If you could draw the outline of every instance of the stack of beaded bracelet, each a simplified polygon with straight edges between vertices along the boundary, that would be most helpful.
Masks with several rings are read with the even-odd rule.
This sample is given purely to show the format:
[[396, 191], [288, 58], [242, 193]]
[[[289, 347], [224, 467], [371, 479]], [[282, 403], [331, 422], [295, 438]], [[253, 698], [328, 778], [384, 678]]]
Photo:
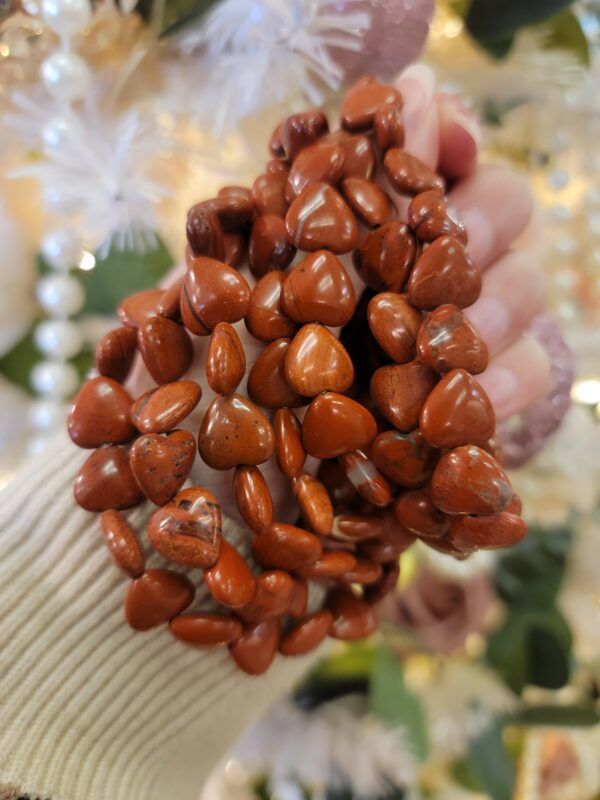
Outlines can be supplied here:
[[[125, 618], [136, 631], [167, 623], [175, 638], [194, 647], [228, 646], [234, 662], [251, 675], [266, 671], [278, 650], [286, 656], [305, 654], [329, 636], [343, 640], [363, 638], [378, 626], [374, 605], [397, 584], [399, 555], [416, 539], [459, 559], [479, 548], [507, 547], [526, 535], [518, 501], [499, 462], [494, 413], [486, 394], [473, 376], [487, 367], [486, 347], [461, 311], [477, 300], [482, 280], [467, 251], [465, 229], [447, 207], [444, 178], [403, 150], [402, 98], [397, 90], [366, 76], [344, 97], [341, 129], [329, 134], [326, 116], [318, 109], [290, 116], [276, 129], [269, 145], [273, 158], [251, 189], [228, 187], [189, 210], [187, 274], [168, 289], [143, 292], [125, 299], [118, 310], [123, 324], [99, 341], [96, 359], [97, 373], [76, 396], [69, 420], [70, 437], [82, 448], [95, 448], [75, 481], [75, 499], [84, 509], [102, 513], [102, 531], [116, 563], [132, 578], [125, 600]], [[255, 570], [222, 535], [219, 499], [201, 485], [182, 489], [194, 462], [197, 447], [207, 469], [234, 470], [233, 489], [237, 506], [250, 531]], [[209, 593], [228, 613], [183, 613], [194, 597], [191, 579], [166, 569], [146, 569], [137, 535], [120, 512], [148, 498], [159, 507], [148, 520], [147, 533], [152, 546], [171, 562], [202, 570]], [[209, 336], [205, 378], [216, 396], [207, 408], [197, 436], [179, 427], [200, 401], [202, 387], [185, 376], [194, 353], [190, 336]], [[274, 456], [298, 503], [302, 527], [274, 521], [272, 494], [258, 466]], [[246, 396], [236, 392], [246, 370], [244, 349], [233, 325], [243, 320], [251, 335], [266, 344], [249, 373]], [[134, 400], [122, 386], [138, 350], [156, 387]], [[323, 609], [307, 615], [307, 579], [322, 582], [327, 591]], [[351, 278], [338, 256], [350, 253], [366, 288], [357, 303]], [[316, 477], [304, 470], [306, 454], [322, 460]], [[246, 262], [257, 281], [252, 290], [239, 270]], [[307, 405], [302, 423], [291, 409]], [[342, 328], [339, 340], [329, 328]]]

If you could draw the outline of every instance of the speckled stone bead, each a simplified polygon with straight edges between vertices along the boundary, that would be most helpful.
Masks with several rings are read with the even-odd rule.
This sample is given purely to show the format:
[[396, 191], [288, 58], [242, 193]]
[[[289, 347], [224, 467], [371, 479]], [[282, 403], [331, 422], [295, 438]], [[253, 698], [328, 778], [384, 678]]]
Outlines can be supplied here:
[[317, 458], [332, 458], [368, 445], [376, 435], [377, 427], [374, 417], [366, 408], [350, 398], [333, 392], [326, 392], [313, 400], [307, 411], [303, 422], [302, 433], [303, 446], [308, 453]]
[[[284, 371], [287, 384], [297, 394], [308, 397], [313, 397], [327, 391], [332, 391], [342, 393], [349, 389], [354, 379], [354, 368], [350, 357], [342, 344], [325, 326], [317, 324], [307, 324], [300, 329], [288, 347], [285, 357]], [[281, 405], [293, 405], [289, 402]]]
[[111, 509], [121, 510], [135, 506], [142, 502], [144, 496], [135, 479], [130, 466], [128, 449], [123, 446], [106, 445], [94, 451], [84, 463], [74, 483], [74, 494], [76, 502], [87, 511], [100, 512]]
[[322, 536], [330, 535], [332, 529], [334, 513], [331, 501], [324, 485], [316, 478], [309, 474], [305, 473], [292, 478], [292, 489], [303, 517], [312, 531]]
[[137, 578], [144, 572], [145, 560], [137, 535], [125, 518], [119, 511], [111, 509], [101, 513], [101, 530], [105, 543], [114, 562], [125, 574], [132, 578]]
[[441, 510], [451, 514], [494, 514], [504, 510], [513, 499], [513, 492], [507, 475], [491, 455], [476, 446], [464, 446], [449, 451], [442, 456], [435, 467], [431, 483], [431, 497], [435, 505]]
[[305, 257], [294, 267], [283, 283], [280, 302], [283, 313], [296, 322], [301, 323], [315, 322], [332, 327], [342, 326], [349, 322], [353, 314], [355, 306], [355, 293], [350, 277], [339, 259], [333, 254], [325, 250], [320, 250]]
[[229, 323], [224, 322], [216, 325], [212, 333], [206, 355], [206, 371], [207, 381], [212, 390], [219, 394], [227, 395], [235, 391], [246, 371], [246, 362], [244, 350], [236, 331]]
[[289, 238], [296, 248], [307, 251], [327, 249], [336, 254], [349, 253], [356, 245], [358, 237], [358, 228], [356, 220], [352, 212], [338, 192], [326, 183], [318, 182], [307, 187], [292, 203], [286, 215], [286, 226]]
[[252, 466], [238, 466], [235, 471], [234, 478], [234, 493], [237, 506], [240, 513], [247, 525], [256, 533], [266, 533], [272, 527], [274, 511], [273, 500], [268, 485], [258, 467]]
[[184, 328], [171, 320], [161, 316], [153, 316], [146, 319], [144, 323], [138, 328], [138, 346], [147, 369], [154, 380], [159, 384], [172, 382], [183, 376], [190, 366], [193, 354], [192, 342]]
[[463, 313], [455, 306], [444, 304], [429, 313], [419, 330], [417, 338], [417, 348], [419, 360], [439, 373], [445, 373], [455, 369], [463, 369], [474, 375], [484, 371], [488, 363], [488, 353], [486, 345]]
[[164, 433], [178, 426], [194, 410], [201, 398], [202, 392], [201, 388], [197, 383], [187, 380], [181, 380], [176, 382], [163, 385], [140, 396], [131, 407], [131, 418], [137, 429], [143, 433]]
[[396, 220], [392, 220], [369, 233], [358, 247], [353, 256], [354, 264], [362, 280], [370, 287], [378, 291], [388, 291], [397, 292], [401, 291], [409, 275], [417, 254], [417, 245], [413, 234], [406, 224]]
[[292, 338], [297, 328], [296, 323], [285, 315], [281, 308], [280, 301], [283, 288], [286, 278], [281, 272], [270, 272], [260, 279], [252, 291], [249, 308], [245, 318], [245, 325], [249, 332], [257, 339], [264, 341], [271, 341], [281, 338]]
[[68, 428], [69, 436], [76, 445], [83, 448], [94, 448], [104, 444], [116, 444], [128, 442], [135, 437], [135, 429], [130, 420], [130, 412], [133, 401], [130, 395], [121, 385], [111, 378], [99, 377], [90, 380], [85, 383], [75, 398], [68, 417]]
[[253, 403], [237, 394], [226, 397], [216, 397], [206, 411], [199, 433], [198, 445], [201, 457], [213, 469], [226, 470], [238, 465], [258, 465], [269, 459], [274, 453], [274, 435], [269, 421]]
[[138, 631], [146, 631], [168, 622], [188, 607], [194, 598], [195, 591], [192, 583], [186, 576], [164, 569], [150, 569], [131, 582], [125, 598], [125, 617], [130, 627]]
[[164, 505], [176, 495], [189, 475], [196, 456], [196, 442], [192, 434], [184, 430], [177, 430], [165, 435], [151, 433], [139, 437], [132, 446], [130, 453], [130, 465], [138, 484], [147, 498], [157, 505]]
[[219, 322], [235, 323], [245, 317], [250, 301], [250, 290], [246, 281], [236, 270], [224, 263], [207, 257], [194, 258], [189, 266], [184, 283], [181, 302], [182, 319], [187, 329], [197, 335], [208, 335]]

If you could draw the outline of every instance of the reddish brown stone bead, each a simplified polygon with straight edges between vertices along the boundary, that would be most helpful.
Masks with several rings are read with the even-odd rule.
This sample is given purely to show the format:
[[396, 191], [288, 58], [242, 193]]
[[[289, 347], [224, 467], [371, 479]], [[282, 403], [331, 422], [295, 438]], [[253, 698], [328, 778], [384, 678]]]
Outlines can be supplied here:
[[275, 617], [288, 613], [293, 603], [295, 591], [295, 581], [288, 572], [281, 570], [271, 570], [260, 574], [256, 578], [256, 592], [251, 601], [243, 607], [238, 609], [236, 613], [247, 622], [258, 621]]
[[271, 270], [285, 270], [292, 261], [296, 253], [296, 249], [288, 240], [285, 223], [282, 217], [271, 214], [258, 217], [252, 227], [248, 248], [250, 270], [255, 277], [261, 277]]
[[326, 183], [320, 182], [308, 186], [292, 203], [286, 215], [286, 228], [291, 242], [299, 249], [312, 252], [326, 248], [336, 254], [347, 253], [355, 248], [358, 237], [358, 227], [355, 217], [339, 193]]
[[226, 541], [222, 540], [218, 559], [213, 566], [205, 570], [204, 577], [207, 586], [212, 596], [222, 605], [233, 608], [239, 608], [244, 606], [252, 600], [256, 591], [256, 582], [253, 574], [249, 566], [238, 550]]
[[258, 356], [249, 374], [247, 388], [248, 393], [254, 402], [266, 408], [295, 407], [303, 404], [304, 400], [289, 383], [286, 378], [285, 365], [291, 343], [289, 339], [279, 339], [268, 344]]
[[344, 196], [348, 204], [363, 224], [369, 227], [375, 227], [380, 226], [391, 219], [395, 213], [395, 209], [388, 195], [379, 187], [377, 183], [360, 178], [348, 178], [343, 181], [342, 188]]
[[375, 113], [374, 118], [374, 126], [375, 140], [382, 153], [391, 148], [401, 148], [404, 146], [405, 134], [402, 111], [403, 102], [400, 100], [397, 102], [380, 106]]
[[383, 162], [386, 175], [395, 189], [402, 194], [411, 194], [416, 195], [433, 189], [438, 193], [443, 192], [444, 188], [443, 178], [435, 173], [432, 169], [414, 156], [398, 148], [393, 148], [386, 153]]
[[502, 465], [504, 464], [504, 455], [502, 443], [497, 435], [493, 435], [484, 445], [480, 446], [493, 457]]
[[398, 485], [409, 488], [417, 487], [425, 483], [430, 476], [435, 462], [435, 453], [425, 440], [420, 430], [414, 430], [408, 433], [404, 433], [397, 431], [386, 431], [379, 434], [372, 443], [370, 450], [370, 456], [373, 462], [384, 475]]
[[95, 354], [95, 364], [100, 375], [111, 378], [120, 383], [125, 380], [131, 368], [136, 351], [137, 337], [134, 328], [123, 326], [104, 335], [97, 344]]
[[384, 525], [384, 521], [381, 517], [370, 514], [345, 513], [335, 517], [333, 530], [332, 534], [334, 538], [344, 541], [355, 542], [376, 538], [383, 532]]
[[235, 323], [245, 316], [250, 302], [250, 290], [246, 281], [236, 270], [224, 263], [210, 258], [198, 257], [189, 265], [184, 284], [181, 305], [182, 318], [187, 329], [197, 335], [206, 335], [212, 331], [219, 322]]
[[237, 185], [229, 185], [221, 188], [217, 193], [217, 197], [233, 197], [242, 200], [246, 203], [252, 203], [252, 196], [251, 189]]
[[273, 420], [273, 425], [275, 437], [275, 453], [279, 469], [288, 478], [293, 478], [300, 474], [306, 458], [306, 454], [303, 447], [301, 437], [301, 426], [293, 412], [287, 408], [280, 408], [275, 413]]
[[438, 508], [450, 514], [494, 514], [504, 510], [512, 500], [513, 492], [508, 477], [493, 457], [483, 450], [475, 446], [463, 446], [450, 451], [442, 455], [433, 473], [431, 484], [431, 499]]
[[401, 364], [413, 360], [416, 354], [416, 341], [422, 321], [422, 314], [410, 304], [405, 296], [394, 292], [384, 292], [377, 295], [370, 300], [367, 310], [368, 323], [373, 336], [384, 351], [395, 362]]
[[296, 570], [303, 566], [313, 563], [322, 555], [322, 547], [316, 536], [298, 527], [282, 523], [274, 523], [270, 531], [255, 537], [253, 541], [253, 555], [257, 563], [264, 568], [290, 570]]
[[382, 367], [375, 372], [371, 380], [371, 396], [379, 412], [393, 425], [400, 430], [409, 431], [417, 426], [421, 410], [438, 377], [427, 367], [415, 360], [406, 364]]
[[420, 328], [417, 339], [417, 347], [419, 359], [438, 373], [442, 373], [461, 368], [472, 374], [479, 374], [486, 369], [488, 362], [488, 352], [485, 344], [464, 314], [456, 306], [445, 304], [432, 311]]
[[276, 655], [279, 644], [281, 629], [280, 619], [270, 619], [258, 622], [245, 624], [243, 633], [230, 647], [231, 656], [240, 669], [251, 675], [260, 675], [267, 671]]
[[373, 463], [362, 450], [357, 450], [340, 456], [340, 462], [348, 477], [360, 495], [370, 503], [378, 507], [385, 507], [391, 502], [392, 496], [391, 488], [385, 478], [378, 472]]
[[449, 237], [441, 237], [431, 244], [419, 258], [413, 270], [408, 283], [408, 296], [413, 305], [426, 310], [434, 309], [445, 303], [449, 303], [460, 308], [464, 308], [474, 303], [481, 291], [481, 275], [464, 246], [456, 239]]
[[360, 131], [372, 128], [374, 118], [377, 111], [381, 106], [400, 102], [402, 98], [399, 92], [394, 87], [381, 84], [374, 78], [367, 76], [358, 81], [346, 94], [342, 105], [341, 116], [343, 127], [349, 130]]
[[487, 516], [457, 516], [452, 523], [448, 537], [449, 542], [460, 551], [467, 554], [479, 549], [494, 549], [511, 547], [518, 543], [527, 534], [527, 526], [523, 519], [516, 513], [507, 510]]
[[225, 395], [234, 392], [244, 376], [246, 369], [246, 362], [244, 350], [236, 331], [229, 323], [224, 322], [216, 325], [211, 335], [206, 357], [206, 375], [209, 386], [216, 393]]
[[396, 588], [398, 582], [400, 571], [400, 566], [398, 562], [382, 565], [382, 574], [379, 580], [374, 584], [366, 587], [363, 597], [366, 602], [370, 605], [375, 605], [379, 603]]
[[318, 322], [331, 327], [343, 326], [352, 318], [355, 306], [355, 294], [350, 277], [339, 259], [329, 251], [321, 250], [307, 256], [295, 266], [283, 283], [281, 294], [281, 309], [291, 319], [299, 323]]
[[94, 448], [106, 443], [124, 443], [135, 437], [135, 430], [130, 420], [130, 414], [132, 399], [126, 390], [113, 379], [106, 377], [99, 377], [87, 381], [76, 396], [69, 414], [68, 423], [69, 436], [76, 445], [83, 448]]
[[246, 240], [243, 234], [237, 233], [229, 233], [224, 235], [224, 255], [222, 260], [229, 265], [235, 268], [239, 268], [243, 262], [247, 251]]
[[341, 131], [331, 135], [334, 136], [339, 135], [338, 141], [344, 156], [344, 161], [342, 173], [342, 178], [358, 177], [369, 181], [374, 176], [376, 161], [375, 152], [369, 136], [359, 135], [348, 136], [345, 132]]
[[117, 309], [117, 313], [123, 324], [131, 327], [136, 328], [143, 323], [145, 319], [156, 314], [157, 306], [160, 302], [164, 292], [160, 289], [149, 289], [130, 295], [123, 299]]
[[323, 182], [335, 185], [341, 177], [344, 164], [344, 156], [341, 147], [333, 142], [317, 142], [317, 144], [307, 147], [301, 151], [291, 167], [287, 178], [286, 199], [291, 202], [308, 186], [316, 182]]
[[147, 531], [150, 540], [155, 549], [168, 559], [176, 563], [201, 569], [205, 569], [215, 564], [219, 556], [222, 534], [222, 523], [221, 510], [216, 497], [209, 491], [201, 487], [191, 487], [180, 491], [173, 500], [155, 511], [148, 522]]
[[376, 435], [377, 427], [374, 417], [366, 408], [350, 398], [333, 392], [326, 392], [313, 400], [307, 411], [303, 422], [302, 431], [303, 446], [308, 453], [317, 458], [332, 458], [368, 445]]
[[333, 623], [333, 615], [326, 609], [312, 613], [303, 619], [281, 639], [279, 650], [285, 656], [298, 656], [307, 654], [318, 647], [326, 638]]
[[177, 430], [166, 435], [154, 434], [147, 434], [138, 438], [132, 446], [130, 454], [130, 465], [138, 484], [147, 498], [157, 505], [162, 506], [175, 496], [189, 475], [195, 459], [196, 451], [196, 442], [192, 434], [184, 430]]
[[154, 390], [145, 393], [136, 400], [131, 409], [131, 418], [137, 429], [143, 433], [163, 433], [173, 429], [191, 413], [200, 401], [202, 394], [201, 388], [197, 383], [187, 380], [182, 380], [172, 383], [163, 385]]
[[372, 608], [363, 600], [355, 595], [348, 589], [339, 587], [333, 590], [329, 595], [327, 601], [327, 608], [332, 612], [334, 619], [330, 633], [333, 638], [345, 641], [352, 641], [365, 638], [374, 632], [378, 626], [377, 616]]
[[355, 567], [342, 575], [338, 576], [337, 580], [346, 584], [360, 584], [363, 586], [369, 586], [378, 582], [382, 575], [383, 571], [382, 565], [364, 557], [358, 557], [356, 561]]
[[303, 149], [313, 144], [324, 134], [328, 132], [328, 123], [325, 114], [319, 109], [310, 109], [310, 110], [292, 115], [282, 122], [280, 133], [280, 139], [283, 150], [287, 159], [293, 162]]
[[349, 552], [342, 550], [332, 550], [324, 553], [321, 557], [312, 564], [299, 568], [298, 573], [302, 576], [308, 579], [318, 579], [338, 577], [355, 568], [356, 564], [356, 558]]
[[181, 295], [184, 279], [183, 275], [168, 287], [164, 292], [159, 302], [156, 307], [156, 313], [160, 315], [176, 321], [180, 321], [181, 317], [180, 311]]
[[266, 172], [270, 174], [281, 175], [287, 176], [289, 173], [289, 165], [284, 161], [276, 159], [273, 159], [266, 163]]
[[370, 539], [360, 544], [359, 549], [360, 555], [367, 558], [372, 561], [379, 564], [386, 564], [395, 562], [400, 558], [401, 550], [395, 543], [388, 541], [382, 541], [378, 538], [376, 539]]
[[237, 394], [226, 397], [218, 397], [214, 399], [207, 410], [200, 428], [198, 442], [200, 455], [209, 466], [218, 470], [226, 470], [238, 465], [257, 465], [266, 461], [274, 454], [274, 435], [269, 421], [253, 403]]
[[186, 576], [166, 569], [149, 569], [142, 575], [131, 582], [125, 598], [125, 615], [127, 623], [136, 631], [146, 631], [168, 622], [188, 607], [193, 600], [195, 592], [193, 584]]
[[99, 512], [111, 509], [123, 510], [139, 504], [144, 499], [143, 494], [136, 481], [130, 467], [128, 449], [122, 446], [104, 446], [94, 451], [84, 463], [74, 483], [74, 494], [76, 502], [87, 511]]
[[303, 616], [306, 612], [308, 605], [308, 583], [306, 579], [301, 577], [296, 577], [294, 580], [294, 591], [291, 605], [288, 612], [293, 619], [297, 619]]
[[262, 341], [270, 341], [281, 338], [292, 338], [298, 326], [282, 312], [280, 305], [281, 294], [286, 277], [281, 272], [270, 272], [258, 281], [252, 292], [248, 312], [245, 318], [246, 329], [256, 338]]
[[351, 387], [354, 377], [354, 370], [351, 358], [341, 343], [325, 326], [318, 324], [307, 324], [301, 328], [290, 344], [285, 357], [285, 379], [292, 390], [302, 396], [313, 397], [326, 391], [344, 392]]
[[335, 507], [345, 506], [352, 501], [356, 494], [355, 489], [340, 466], [337, 458], [321, 460], [317, 474], [318, 478], [322, 481], [326, 488], [334, 506]]
[[325, 486], [316, 478], [307, 473], [292, 478], [292, 488], [304, 519], [308, 524], [312, 531], [319, 535], [326, 536], [330, 534], [333, 526], [333, 507]]
[[464, 370], [454, 370], [441, 378], [425, 402], [420, 415], [420, 427], [423, 435], [429, 444], [442, 449], [446, 449], [468, 444], [485, 445], [494, 433], [495, 427], [495, 414], [489, 398], [479, 383]]
[[258, 467], [252, 466], [238, 466], [235, 471], [234, 480], [234, 491], [236, 503], [239, 511], [245, 522], [254, 532], [259, 534], [268, 532], [273, 522], [274, 507], [272, 497], [268, 485]]
[[154, 316], [148, 318], [138, 329], [138, 346], [147, 369], [154, 380], [159, 384], [169, 383], [177, 380], [187, 371], [191, 363], [193, 352], [191, 340], [183, 327], [167, 318], [159, 316]]
[[[285, 154], [281, 140], [281, 129], [283, 124], [283, 120], [274, 129], [269, 140], [268, 148], [270, 153], [277, 159], [285, 158]], [[274, 163], [282, 163], [277, 161]]]
[[250, 192], [242, 187], [227, 187], [220, 191], [217, 197], [203, 201], [198, 205], [216, 213], [224, 232], [230, 233], [240, 231], [250, 222], [253, 211], [252, 198]]
[[224, 235], [222, 226], [215, 212], [201, 205], [196, 205], [190, 209], [187, 216], [186, 229], [187, 240], [194, 257], [199, 256], [207, 256], [222, 261], [225, 255]]
[[363, 281], [370, 287], [378, 291], [386, 291], [399, 292], [405, 284], [415, 260], [417, 251], [415, 238], [408, 226], [398, 220], [392, 220], [368, 234], [355, 252], [353, 258], [355, 267]]
[[437, 190], [423, 192], [415, 197], [408, 206], [408, 223], [420, 240], [430, 242], [442, 236], [449, 235], [466, 244], [467, 238], [465, 227], [448, 205], [447, 199]]
[[103, 537], [109, 552], [116, 566], [131, 578], [139, 577], [145, 569], [145, 559], [137, 535], [125, 518], [119, 511], [112, 509], [103, 512], [101, 516], [101, 528]]
[[257, 215], [261, 216], [266, 215], [274, 215], [283, 218], [287, 212], [288, 204], [285, 196], [287, 181], [287, 174], [268, 172], [257, 178], [254, 182], [252, 189], [252, 195]]
[[169, 628], [174, 637], [184, 644], [199, 649], [211, 649], [218, 646], [229, 644], [239, 638], [243, 632], [243, 627], [239, 620], [232, 617], [213, 613], [197, 612], [177, 616], [169, 624]]
[[411, 532], [420, 537], [439, 539], [447, 534], [450, 526], [450, 519], [433, 505], [428, 492], [424, 488], [406, 492], [399, 496], [394, 505], [394, 512], [399, 523]]

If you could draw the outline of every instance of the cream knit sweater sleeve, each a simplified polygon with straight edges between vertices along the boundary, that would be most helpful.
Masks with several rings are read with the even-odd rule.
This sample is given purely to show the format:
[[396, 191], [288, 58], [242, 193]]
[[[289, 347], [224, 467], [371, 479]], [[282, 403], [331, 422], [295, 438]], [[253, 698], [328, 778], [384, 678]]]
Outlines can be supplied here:
[[[188, 648], [171, 637], [165, 627], [145, 633], [135, 633], [124, 623], [122, 605], [128, 581], [112, 564], [101, 538], [96, 517], [74, 506], [71, 482], [87, 454], [60, 440], [47, 454], [29, 462], [0, 494], [0, 800], [15, 800], [21, 795], [48, 800], [195, 800], [212, 766], [248, 724], [305, 672], [315, 656], [287, 660], [279, 655], [266, 676], [250, 677], [238, 670], [225, 649], [206, 652]], [[224, 526], [225, 535], [242, 550], [247, 550], [247, 535], [228, 519]], [[140, 530], [151, 509], [144, 506], [127, 515]], [[160, 557], [151, 555], [149, 566], [160, 566]], [[205, 590], [199, 588], [197, 602], [206, 599]], [[198, 586], [199, 573], [191, 573]]]

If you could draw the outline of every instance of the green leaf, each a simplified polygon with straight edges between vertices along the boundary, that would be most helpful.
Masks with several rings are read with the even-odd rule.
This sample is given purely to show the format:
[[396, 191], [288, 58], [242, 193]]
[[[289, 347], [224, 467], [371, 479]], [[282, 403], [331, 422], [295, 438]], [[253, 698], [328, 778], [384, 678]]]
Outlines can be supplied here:
[[472, 773], [486, 794], [493, 800], [511, 800], [513, 794], [515, 777], [514, 766], [510, 759], [502, 738], [502, 730], [499, 723], [494, 722], [479, 736], [470, 743], [468, 759], [468, 764]]
[[526, 726], [594, 727], [600, 723], [600, 713], [592, 707], [568, 706], [538, 706], [523, 709], [510, 717], [509, 722]]
[[341, 652], [324, 659], [317, 664], [311, 675], [319, 679], [343, 679], [361, 677], [368, 677], [374, 663], [377, 650], [370, 644], [356, 643], [348, 646]]
[[547, 688], [559, 688], [567, 682], [569, 676], [571, 639], [570, 631], [564, 619], [556, 609], [551, 608], [538, 611], [530, 610], [512, 609], [508, 614], [503, 626], [489, 637], [486, 659], [514, 692], [520, 693], [526, 685], [531, 684]]
[[369, 690], [369, 702], [371, 710], [383, 721], [394, 727], [404, 727], [415, 754], [419, 760], [425, 760], [428, 750], [427, 732], [424, 712], [418, 697], [407, 689], [400, 663], [388, 649], [380, 648], [377, 653], [371, 674]]
[[472, 0], [465, 20], [466, 28], [476, 41], [495, 58], [501, 58], [509, 51], [516, 32], [522, 27], [542, 22], [570, 5], [570, 0]]
[[23, 388], [31, 394], [32, 390], [29, 381], [30, 374], [33, 367], [42, 357], [35, 347], [33, 339], [33, 329], [32, 327], [18, 343], [7, 353], [0, 360], [0, 373], [5, 376], [8, 380]]
[[565, 50], [572, 54], [583, 66], [589, 67], [591, 63], [588, 41], [577, 17], [572, 11], [567, 9], [552, 17], [543, 25], [546, 35], [543, 46], [547, 49], [556, 49]]
[[219, 0], [141, 0], [136, 8], [145, 20], [150, 23], [161, 37], [168, 36], [180, 31], [190, 23], [194, 22], [216, 4]]
[[451, 767], [451, 774], [456, 783], [473, 792], [481, 792], [483, 788], [477, 776], [476, 776], [468, 759], [465, 758], [453, 763]]
[[82, 314], [113, 314], [120, 301], [129, 294], [155, 286], [173, 265], [173, 259], [163, 244], [159, 243], [157, 248], [142, 254], [131, 251], [120, 251], [113, 247], [105, 260], [97, 260], [94, 269], [86, 272], [78, 271], [77, 275], [82, 282], [86, 295], [86, 301]]

